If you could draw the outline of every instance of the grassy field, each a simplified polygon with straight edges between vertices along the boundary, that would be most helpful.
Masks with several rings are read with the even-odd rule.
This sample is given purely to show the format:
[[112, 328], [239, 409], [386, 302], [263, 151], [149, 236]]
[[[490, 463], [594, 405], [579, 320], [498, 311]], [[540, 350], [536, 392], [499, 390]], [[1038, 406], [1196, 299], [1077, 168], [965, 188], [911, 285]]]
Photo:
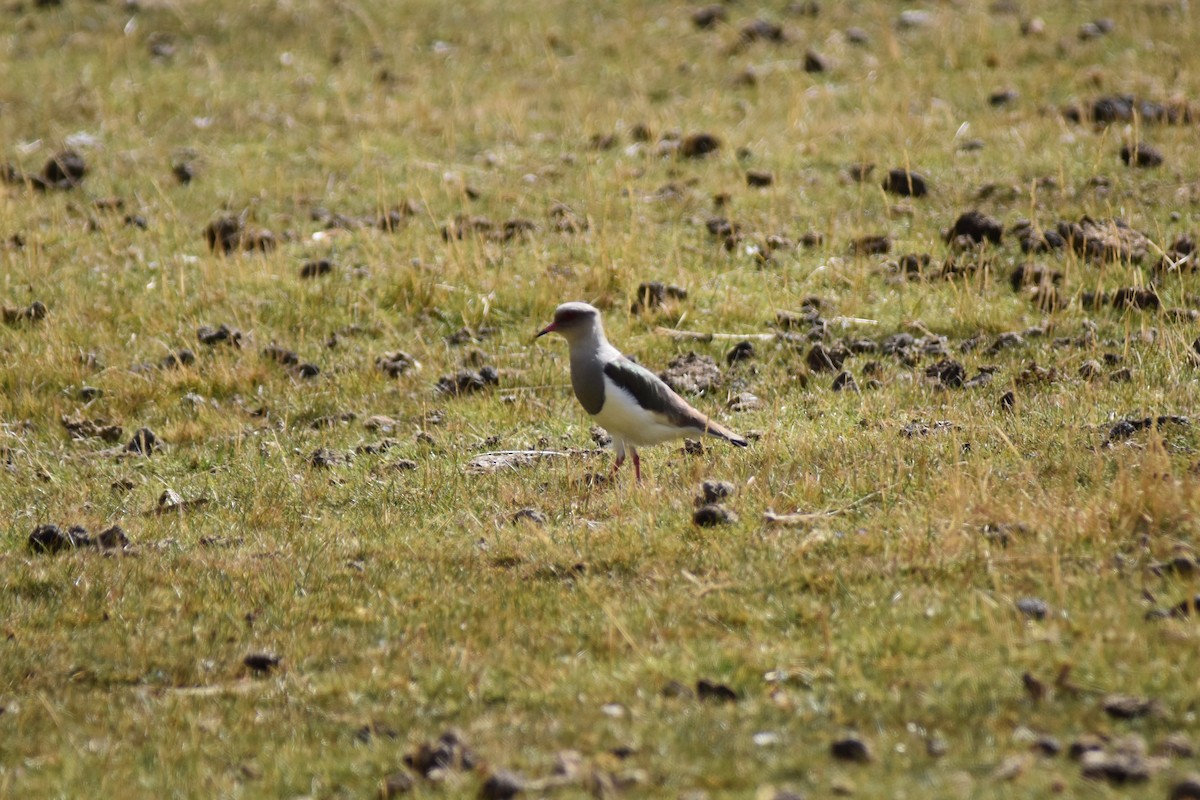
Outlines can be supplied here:
[[[1200, 765], [1200, 629], [1186, 599], [1199, 593], [1200, 463], [1199, 278], [1180, 238], [1200, 234], [1200, 19], [1187, 2], [728, 3], [697, 22], [702, 4], [166, 0], [24, 2], [0, 8], [0, 200], [0, 520], [0, 795], [8, 797], [582, 797], [1164, 797]], [[712, 360], [690, 401], [752, 439], [750, 448], [667, 445], [644, 451], [645, 481], [612, 469], [569, 387], [564, 343], [532, 337], [562, 300], [600, 306], [613, 342], [657, 371], [690, 352]], [[702, 528], [692, 518], [704, 480], [730, 482], [731, 523]], [[1004, 227], [999, 243], [956, 240], [955, 220], [973, 208]], [[906, 197], [882, 188], [890, 169], [920, 173], [928, 193]], [[687, 295], [630, 311], [645, 281], [681, 286]], [[553, 452], [489, 471], [479, 456], [510, 451]], [[1126, 166], [1120, 149], [1151, 145], [1160, 165]], [[118, 524], [128, 547], [94, 543]], [[886, 252], [865, 252], [864, 237], [886, 237]], [[466, 746], [428, 746], [449, 730]], [[68, 546], [73, 524], [94, 542]], [[744, 339], [754, 356], [726, 361]]]

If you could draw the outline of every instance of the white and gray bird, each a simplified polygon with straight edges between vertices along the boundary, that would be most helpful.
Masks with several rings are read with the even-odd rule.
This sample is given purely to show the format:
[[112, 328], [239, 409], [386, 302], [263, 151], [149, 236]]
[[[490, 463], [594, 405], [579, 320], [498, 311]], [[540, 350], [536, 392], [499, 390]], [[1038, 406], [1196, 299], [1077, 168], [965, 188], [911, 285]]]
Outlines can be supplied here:
[[611, 435], [616, 456], [614, 472], [624, 463], [627, 451], [632, 457], [637, 481], [641, 479], [640, 460], [637, 448], [687, 436], [707, 435], [723, 439], [739, 447], [747, 446], [747, 440], [707, 417], [690, 405], [655, 374], [626, 357], [607, 340], [598, 309], [584, 302], [567, 302], [557, 308], [552, 322], [536, 334], [536, 338], [552, 332], [562, 335], [569, 344], [571, 383], [577, 398], [586, 411]]

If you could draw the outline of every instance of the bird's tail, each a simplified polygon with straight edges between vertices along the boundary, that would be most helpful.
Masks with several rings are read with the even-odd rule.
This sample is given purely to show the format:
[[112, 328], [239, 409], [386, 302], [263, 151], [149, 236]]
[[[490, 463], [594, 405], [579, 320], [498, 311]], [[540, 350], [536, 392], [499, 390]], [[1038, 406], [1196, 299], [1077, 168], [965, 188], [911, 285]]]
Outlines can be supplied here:
[[748, 447], [748, 440], [716, 422], [709, 420], [705, 429], [705, 431], [708, 435], [723, 439], [738, 447]]

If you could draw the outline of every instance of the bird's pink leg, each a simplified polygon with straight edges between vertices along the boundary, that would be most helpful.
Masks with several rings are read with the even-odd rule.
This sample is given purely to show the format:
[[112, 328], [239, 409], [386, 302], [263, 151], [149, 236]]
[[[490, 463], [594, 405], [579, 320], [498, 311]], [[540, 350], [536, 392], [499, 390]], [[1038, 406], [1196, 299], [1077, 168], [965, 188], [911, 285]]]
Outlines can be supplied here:
[[618, 453], [614, 463], [613, 471], [614, 477], [618, 471], [625, 461], [626, 457], [625, 453], [626, 452], [622, 451]]
[[636, 481], [640, 483], [641, 481], [640, 461], [640, 457], [636, 449], [630, 448], [635, 470]]

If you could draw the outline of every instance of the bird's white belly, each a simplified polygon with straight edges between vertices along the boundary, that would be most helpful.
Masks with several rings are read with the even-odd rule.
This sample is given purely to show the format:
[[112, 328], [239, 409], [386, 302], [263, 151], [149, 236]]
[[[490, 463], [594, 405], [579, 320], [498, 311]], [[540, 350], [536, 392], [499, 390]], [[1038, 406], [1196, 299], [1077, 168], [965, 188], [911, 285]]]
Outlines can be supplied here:
[[660, 443], [687, 435], [688, 431], [670, 424], [662, 415], [649, 411], [638, 404], [632, 395], [607, 380], [604, 404], [595, 419], [613, 438], [635, 446], [646, 446]]

